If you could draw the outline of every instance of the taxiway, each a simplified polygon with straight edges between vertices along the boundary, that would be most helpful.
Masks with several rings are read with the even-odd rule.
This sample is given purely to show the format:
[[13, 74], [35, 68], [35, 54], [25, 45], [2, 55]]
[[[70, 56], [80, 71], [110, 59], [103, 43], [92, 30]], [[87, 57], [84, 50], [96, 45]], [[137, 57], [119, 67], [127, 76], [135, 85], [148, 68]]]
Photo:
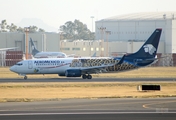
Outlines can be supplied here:
[[30, 119], [37, 120], [54, 120], [58, 119], [67, 120], [96, 120], [101, 119], [105, 120], [112, 119], [110, 120], [124, 119], [139, 120], [141, 119], [146, 120], [150, 119], [151, 120], [158, 119], [163, 120], [167, 119], [168, 120], [174, 120], [176, 117], [176, 98], [152, 98], [154, 99], [148, 98], [139, 99], [125, 98], [116, 98], [110, 99], [106, 98], [108, 99], [65, 99], [58, 101], [33, 102], [20, 102], [4, 103], [0, 103], [0, 119], [5, 120], [3, 119], [9, 120], [13, 119], [14, 120], [32, 120]]

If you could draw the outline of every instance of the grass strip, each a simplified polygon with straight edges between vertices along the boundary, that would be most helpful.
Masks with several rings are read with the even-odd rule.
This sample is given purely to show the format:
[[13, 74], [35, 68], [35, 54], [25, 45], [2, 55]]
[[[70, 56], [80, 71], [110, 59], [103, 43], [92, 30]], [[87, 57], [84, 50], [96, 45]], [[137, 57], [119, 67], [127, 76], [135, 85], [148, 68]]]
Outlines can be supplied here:
[[[97, 83], [99, 82], [91, 83], [90, 82], [84, 83], [67, 82], [55, 83], [4, 83], [0, 84], [0, 102], [15, 102], [13, 101], [19, 102], [23, 102], [51, 100], [58, 100], [74, 98], [85, 98], [89, 99], [96, 98], [142, 98], [163, 97], [175, 97], [176, 95], [176, 82], [172, 81], [174, 82], [134, 82], [136, 83], [130, 82], [123, 82], [113, 83], [109, 82]], [[161, 85], [161, 90], [159, 91], [137, 91], [137, 86], [144, 84], [157, 84]]]

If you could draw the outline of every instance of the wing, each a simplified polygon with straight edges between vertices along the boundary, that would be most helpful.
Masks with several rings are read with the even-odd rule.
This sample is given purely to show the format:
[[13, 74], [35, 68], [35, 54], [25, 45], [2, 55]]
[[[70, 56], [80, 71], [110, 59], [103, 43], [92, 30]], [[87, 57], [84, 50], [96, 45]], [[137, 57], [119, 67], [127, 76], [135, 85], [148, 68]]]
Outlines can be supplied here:
[[114, 64], [108, 64], [110, 65], [106, 65], [96, 66], [83, 68], [79, 69], [82, 71], [82, 74], [86, 74], [99, 73], [106, 72], [106, 68], [109, 67], [114, 66]]
[[126, 55], [122, 55], [124, 56], [119, 60], [119, 62], [115, 64], [110, 64], [106, 65], [96, 66], [92, 67], [84, 68], [81, 69], [82, 73], [82, 74], [86, 74], [97, 73], [107, 72], [106, 69], [106, 68], [111, 67], [115, 65], [117, 65], [122, 64]]

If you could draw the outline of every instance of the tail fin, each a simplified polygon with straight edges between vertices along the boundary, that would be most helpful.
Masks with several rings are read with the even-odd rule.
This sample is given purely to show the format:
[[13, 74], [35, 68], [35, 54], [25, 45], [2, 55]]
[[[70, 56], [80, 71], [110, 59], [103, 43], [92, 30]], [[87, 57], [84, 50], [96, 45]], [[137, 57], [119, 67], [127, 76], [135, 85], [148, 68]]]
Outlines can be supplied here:
[[30, 38], [31, 45], [32, 49], [32, 55], [34, 56], [39, 52], [36, 48], [32, 40], [32, 38]]
[[91, 56], [92, 57], [96, 57], [96, 52]]
[[155, 58], [155, 56], [157, 52], [159, 42], [162, 30], [163, 29], [156, 29], [153, 33], [143, 45], [136, 53], [127, 55], [128, 57], [132, 57], [145, 58]]

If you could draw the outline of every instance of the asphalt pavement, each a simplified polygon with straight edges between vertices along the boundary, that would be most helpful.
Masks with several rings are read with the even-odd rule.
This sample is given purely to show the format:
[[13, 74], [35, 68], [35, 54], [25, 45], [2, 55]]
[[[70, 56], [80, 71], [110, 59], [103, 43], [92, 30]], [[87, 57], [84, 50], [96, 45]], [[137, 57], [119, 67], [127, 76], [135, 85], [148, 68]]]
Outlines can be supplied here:
[[29, 78], [26, 80], [25, 80], [22, 78], [16, 78], [12, 79], [0, 78], [0, 83], [13, 82], [141, 82], [143, 81], [148, 82], [146, 81], [151, 82], [167, 82], [176, 81], [176, 78], [99, 78], [87, 79], [77, 78], [73, 77], [75, 78]]
[[136, 99], [130, 98], [115, 98], [111, 99], [107, 98], [108, 99], [65, 99], [58, 101], [54, 101], [32, 102], [16, 102], [4, 103], [0, 103], [0, 119], [3, 120], [54, 120], [58, 119], [67, 120], [116, 120], [118, 119], [123, 120], [129, 120], [127, 119], [134, 120], [157, 120], [155, 119], [162, 120], [175, 120], [176, 116], [176, 98], [139, 98], [141, 99], [135, 98]]

